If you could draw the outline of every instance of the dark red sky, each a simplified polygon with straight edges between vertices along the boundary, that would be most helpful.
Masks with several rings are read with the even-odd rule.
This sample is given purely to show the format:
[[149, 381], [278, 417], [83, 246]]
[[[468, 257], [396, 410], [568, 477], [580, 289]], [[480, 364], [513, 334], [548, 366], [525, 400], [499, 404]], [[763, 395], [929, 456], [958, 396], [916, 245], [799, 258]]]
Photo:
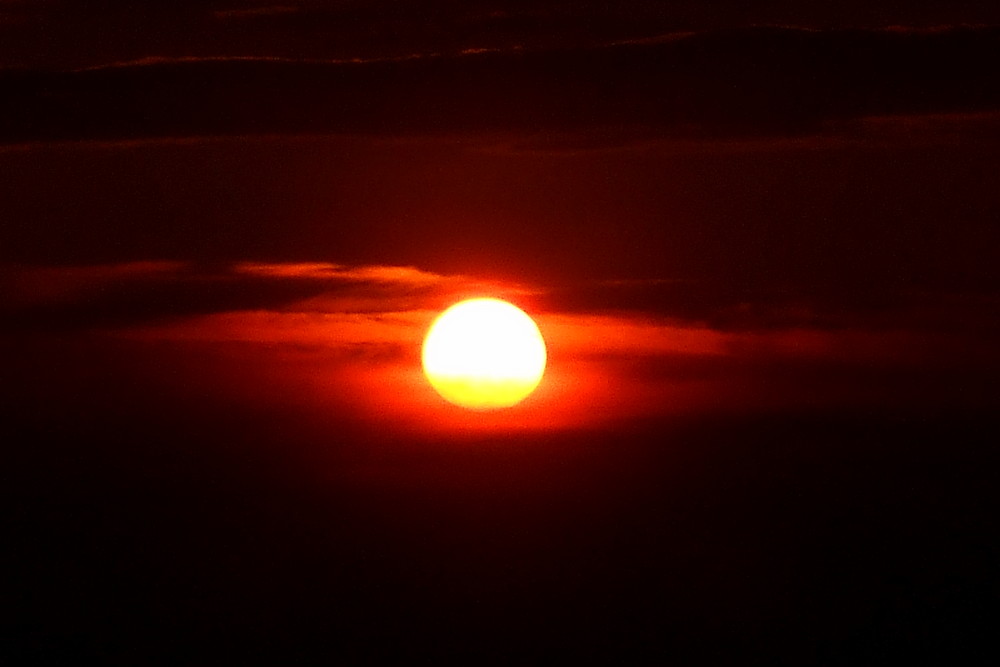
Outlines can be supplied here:
[[[5, 540], [3, 585], [15, 619], [0, 645], [12, 664], [189, 664], [209, 661], [511, 663], [554, 661], [809, 664], [879, 664], [920, 657], [947, 664], [991, 663], [995, 517], [1000, 227], [1000, 11], [994, 3], [400, 2], [85, 3], [0, 1], [0, 440]], [[548, 342], [549, 369], [538, 393], [509, 411], [477, 416], [442, 403], [419, 374], [419, 343], [434, 314], [461, 296], [503, 295], [533, 314]]]
[[960, 25], [993, 25], [1000, 22], [1000, 12], [993, 3], [972, 0], [957, 2], [844, 1], [836, 4], [793, 2], [698, 2], [693, 0], [605, 2], [568, 2], [543, 0], [539, 2], [430, 0], [426, 1], [358, 1], [324, 0], [277, 2], [175, 2], [155, 7], [125, 0], [79, 4], [57, 0], [7, 1], [0, 5], [0, 60], [9, 66], [71, 68], [151, 57], [268, 56], [299, 58], [373, 58], [420, 53], [453, 53], [464, 49], [581, 46], [681, 32], [737, 28], [758, 25], [801, 27], [814, 29], [907, 27], [924, 29]]

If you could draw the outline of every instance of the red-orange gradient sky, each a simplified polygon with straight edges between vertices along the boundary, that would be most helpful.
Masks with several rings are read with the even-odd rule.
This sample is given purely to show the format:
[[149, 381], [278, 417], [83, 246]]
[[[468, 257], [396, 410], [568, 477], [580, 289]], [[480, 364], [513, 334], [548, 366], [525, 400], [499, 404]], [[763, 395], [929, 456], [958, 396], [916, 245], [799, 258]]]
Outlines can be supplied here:
[[[0, 0], [0, 596], [9, 615], [0, 632], [0, 665], [379, 664], [616, 664], [722, 665], [997, 664], [992, 582], [999, 578], [995, 503], [1000, 435], [1000, 3], [856, 0], [835, 3], [546, 0], [216, 0], [157, 3]], [[422, 376], [419, 346], [433, 318], [457, 299], [503, 297], [532, 315], [548, 343], [548, 369], [537, 391], [512, 409], [478, 414], [444, 402]]]

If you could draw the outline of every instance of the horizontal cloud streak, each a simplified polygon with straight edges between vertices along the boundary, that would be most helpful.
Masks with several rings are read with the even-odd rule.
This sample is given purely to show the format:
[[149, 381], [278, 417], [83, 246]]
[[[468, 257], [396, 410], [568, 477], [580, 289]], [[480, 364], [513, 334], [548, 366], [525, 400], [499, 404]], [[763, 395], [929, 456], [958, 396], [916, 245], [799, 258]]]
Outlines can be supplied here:
[[711, 344], [702, 338], [688, 351], [715, 355], [723, 348], [722, 335], [776, 331], [886, 331], [894, 328], [945, 334], [971, 330], [987, 335], [1000, 330], [995, 294], [870, 290], [870, 299], [846, 302], [836, 294], [812, 293], [773, 294], [726, 290], [694, 280], [647, 279], [576, 281], [545, 285], [483, 279], [475, 276], [439, 273], [411, 266], [353, 265], [325, 262], [244, 262], [207, 264], [175, 261], [147, 260], [112, 264], [37, 267], [10, 265], [0, 268], [0, 308], [8, 329], [83, 328], [138, 325], [172, 318], [233, 312], [340, 313], [374, 314], [441, 309], [457, 299], [486, 295], [520, 301], [549, 316], [549, 325], [557, 330], [585, 318], [595, 336], [585, 346], [611, 353], [626, 339], [626, 351], [684, 350], [688, 343], [657, 338], [664, 325], [718, 335]]
[[401, 135], [449, 132], [573, 132], [612, 127], [657, 136], [703, 139], [814, 134], [829, 122], [875, 115], [971, 112], [1000, 108], [998, 74], [991, 64], [1000, 52], [1000, 28], [929, 31], [812, 31], [758, 28], [699, 34], [657, 43], [504, 53], [493, 52], [376, 62], [289, 61], [283, 58], [185, 57], [171, 61], [154, 59], [83, 72], [3, 72], [0, 77], [10, 101], [4, 112], [0, 142], [9, 143], [58, 140], [265, 134], [362, 133]]
[[352, 281], [397, 284], [412, 286], [423, 286], [439, 284], [447, 280], [447, 277], [418, 269], [413, 267], [379, 266], [348, 266], [330, 263], [264, 263], [243, 262], [233, 265], [233, 273], [276, 278], [307, 279], [325, 281]]
[[169, 261], [140, 261], [89, 266], [0, 268], [0, 312], [5, 315], [6, 328], [13, 330], [75, 329], [122, 326], [201, 314], [262, 309], [267, 311], [380, 313], [428, 304], [437, 308], [451, 300], [475, 294], [489, 294], [501, 297], [528, 296], [537, 290], [460, 275], [442, 275], [416, 268], [378, 265], [354, 266], [320, 262], [290, 263], [239, 262], [231, 264], [207, 265]]

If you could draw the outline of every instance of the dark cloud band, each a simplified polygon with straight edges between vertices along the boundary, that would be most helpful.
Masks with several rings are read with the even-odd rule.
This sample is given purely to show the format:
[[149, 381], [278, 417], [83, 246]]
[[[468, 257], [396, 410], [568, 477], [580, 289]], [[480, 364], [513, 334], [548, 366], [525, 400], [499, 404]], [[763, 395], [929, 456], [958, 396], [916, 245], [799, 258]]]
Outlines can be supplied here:
[[869, 116], [985, 111], [1000, 108], [1000, 76], [993, 64], [1000, 59], [1000, 28], [965, 28], [942, 30], [824, 31], [766, 28], [693, 34], [667, 41], [584, 48], [473, 53], [451, 57], [438, 55], [357, 62], [263, 58], [195, 58], [147, 60], [77, 72], [6, 71], [0, 77], [9, 101], [0, 118], [0, 142], [271, 134], [352, 133], [398, 135], [481, 132], [618, 132], [694, 138], [785, 136], [815, 133], [830, 123]]

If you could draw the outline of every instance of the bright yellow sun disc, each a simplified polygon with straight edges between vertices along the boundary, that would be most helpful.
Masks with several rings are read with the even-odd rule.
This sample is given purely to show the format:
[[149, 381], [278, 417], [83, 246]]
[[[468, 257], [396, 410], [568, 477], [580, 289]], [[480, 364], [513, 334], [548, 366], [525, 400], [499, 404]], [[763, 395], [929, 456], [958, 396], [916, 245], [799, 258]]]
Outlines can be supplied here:
[[491, 298], [479, 298], [460, 302], [445, 310], [432, 324], [424, 341], [422, 353], [423, 369], [430, 383], [441, 396], [451, 403], [471, 409], [486, 410], [513, 406], [528, 396], [540, 383], [546, 365], [546, 347], [538, 327], [526, 313], [508, 302]]

